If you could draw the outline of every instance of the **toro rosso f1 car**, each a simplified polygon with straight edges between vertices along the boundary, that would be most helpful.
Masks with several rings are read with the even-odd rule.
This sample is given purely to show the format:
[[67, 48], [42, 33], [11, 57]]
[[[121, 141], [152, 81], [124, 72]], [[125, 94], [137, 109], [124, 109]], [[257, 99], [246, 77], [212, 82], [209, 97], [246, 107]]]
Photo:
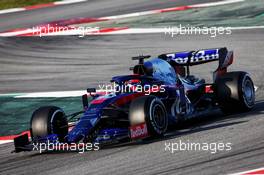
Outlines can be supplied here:
[[[161, 137], [167, 132], [168, 128], [172, 128], [180, 122], [195, 118], [209, 112], [214, 109], [219, 108], [225, 113], [229, 113], [246, 111], [252, 109], [255, 103], [255, 95], [254, 84], [248, 73], [241, 71], [231, 72], [227, 72], [227, 67], [233, 63], [233, 51], [228, 51], [227, 48], [218, 48], [214, 49], [209, 49], [163, 54], [155, 58], [150, 59], [150, 56], [140, 56], [131, 58], [139, 61], [132, 69], [132, 75], [116, 76], [111, 79], [111, 83], [115, 83], [117, 85], [113, 91], [103, 93], [97, 92], [95, 88], [87, 88], [87, 94], [82, 96], [83, 106], [83, 110], [67, 116], [61, 108], [53, 106], [47, 106], [41, 107], [33, 112], [30, 124], [30, 136], [27, 134], [21, 135], [14, 139], [15, 148], [15, 152], [34, 150], [32, 144], [37, 143], [56, 142], [68, 144], [93, 143], [97, 143], [100, 145], [110, 144], [152, 137]], [[214, 61], [219, 62], [217, 69], [213, 72], [213, 82], [209, 83], [202, 79], [190, 74], [190, 67], [196, 65], [207, 63]]]

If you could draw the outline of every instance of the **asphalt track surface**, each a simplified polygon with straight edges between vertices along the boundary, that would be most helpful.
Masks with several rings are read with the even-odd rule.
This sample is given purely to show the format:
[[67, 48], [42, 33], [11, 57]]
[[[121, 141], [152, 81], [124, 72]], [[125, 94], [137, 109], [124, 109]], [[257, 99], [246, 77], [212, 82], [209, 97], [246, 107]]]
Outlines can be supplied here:
[[[247, 30], [233, 31], [232, 35], [225, 35], [214, 38], [207, 36], [180, 36], [173, 38], [160, 34], [87, 37], [82, 38], [74, 37], [20, 38], [0, 38], [0, 51], [1, 55], [0, 62], [0, 92], [21, 92], [84, 89], [88, 86], [107, 81], [113, 75], [128, 74], [128, 69], [133, 63], [129, 58], [138, 54], [150, 54], [154, 56], [166, 52], [226, 46], [235, 50], [235, 61], [230, 70], [244, 70], [250, 73], [257, 87], [257, 104], [253, 111], [241, 114], [226, 116], [217, 113], [209, 116], [204, 120], [198, 121], [168, 134], [164, 139], [125, 145], [82, 154], [76, 153], [51, 153], [41, 154], [34, 152], [29, 153], [9, 154], [13, 148], [11, 144], [0, 145], [0, 174], [224, 174], [264, 167], [264, 112], [264, 95], [263, 78], [264, 74], [263, 67], [264, 63], [263, 54], [263, 30]], [[232, 142], [232, 150], [219, 152], [215, 154], [205, 151], [179, 151], [172, 153], [165, 150], [165, 143], [179, 143], [179, 141], [197, 143], [206, 142], [210, 143], [219, 142]], [[195, 67], [195, 72], [202, 77], [209, 79], [213, 70], [212, 66], [204, 66], [201, 68]]]

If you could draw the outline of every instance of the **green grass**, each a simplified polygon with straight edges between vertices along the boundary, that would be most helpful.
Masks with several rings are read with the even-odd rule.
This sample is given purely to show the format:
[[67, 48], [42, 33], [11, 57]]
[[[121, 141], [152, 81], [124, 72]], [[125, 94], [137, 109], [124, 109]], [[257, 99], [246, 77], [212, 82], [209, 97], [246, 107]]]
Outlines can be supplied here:
[[60, 107], [64, 110], [66, 114], [77, 112], [82, 110], [82, 102], [81, 97], [75, 97], [53, 98], [17, 98], [5, 96], [0, 96], [0, 136], [17, 134], [21, 132], [29, 129], [30, 125], [29, 125], [31, 117], [31, 115], [33, 111], [42, 106], [52, 105]]
[[0, 10], [2, 9], [6, 9], [13, 8], [22, 7], [34, 5], [49, 3], [52, 2], [57, 1], [59, 0], [0, 0]]

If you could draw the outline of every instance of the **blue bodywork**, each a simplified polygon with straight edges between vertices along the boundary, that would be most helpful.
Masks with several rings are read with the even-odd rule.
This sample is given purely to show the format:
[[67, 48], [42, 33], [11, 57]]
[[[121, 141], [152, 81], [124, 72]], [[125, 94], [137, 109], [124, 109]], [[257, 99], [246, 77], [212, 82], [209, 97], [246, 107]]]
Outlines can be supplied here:
[[[217, 76], [227, 73], [227, 67], [232, 64], [233, 58], [233, 52], [228, 50], [225, 48], [208, 49], [195, 51], [189, 51], [163, 54], [155, 58], [144, 61], [145, 58], [149, 58], [151, 56], [141, 56], [131, 58], [134, 60], [139, 60], [139, 63], [133, 67], [133, 75], [114, 76], [110, 82], [119, 85], [117, 86], [130, 85], [124, 89], [132, 89], [132, 92], [116, 91], [103, 94], [91, 94], [97, 90], [90, 88], [86, 90], [92, 96], [92, 100], [88, 104], [87, 94], [82, 96], [84, 110], [67, 116], [70, 120], [81, 114], [83, 115], [73, 125], [66, 129], [65, 124], [67, 120], [64, 114], [65, 123], [60, 122], [65, 132], [61, 135], [51, 134], [44, 136], [41, 134], [34, 136], [31, 128], [32, 141], [30, 141], [27, 133], [14, 138], [15, 152], [32, 150], [33, 143], [67, 143], [65, 144], [85, 143], [89, 142], [102, 144], [115, 143], [126, 140], [139, 138], [134, 136], [137, 131], [141, 132], [144, 130], [143, 138], [147, 137], [153, 133], [150, 132], [153, 127], [150, 118], [146, 112], [154, 112], [149, 109], [146, 111], [149, 100], [153, 100], [155, 97], [139, 99], [132, 105], [129, 104], [137, 98], [149, 95], [155, 96], [164, 105], [168, 118], [164, 132], [165, 133], [167, 128], [167, 124], [172, 126], [180, 121], [184, 121], [197, 116], [206, 114], [215, 107], [218, 107], [215, 91]], [[214, 71], [213, 78], [213, 83], [206, 84], [204, 79], [200, 79], [190, 74], [189, 67], [195, 65], [206, 63], [213, 61], [219, 61], [218, 68]], [[142, 92], [133, 92], [137, 85], [146, 86], [156, 86], [160, 90], [163, 85], [164, 91], [145, 93], [146, 89]], [[138, 115], [137, 107], [141, 101], [145, 109], [139, 109], [145, 119], [131, 125], [129, 117]], [[129, 109], [132, 109], [132, 115], [129, 116]], [[49, 130], [54, 126], [48, 123]], [[55, 133], [55, 131], [47, 131], [50, 133]], [[49, 118], [47, 122], [52, 122]]]
[[[79, 141], [89, 134], [90, 130], [100, 121], [102, 113], [103, 108], [107, 107], [110, 104], [112, 104], [119, 99], [131, 95], [126, 93], [120, 94], [109, 94], [95, 98], [96, 101], [99, 98], [105, 98], [101, 103], [94, 105], [95, 104], [90, 105], [78, 122], [74, 128], [69, 132], [67, 138], [67, 142], [74, 143]], [[138, 78], [147, 80], [152, 80], [152, 82], [160, 82], [168, 87], [165, 89], [167, 90], [169, 86], [171, 89], [176, 87], [171, 87], [176, 85], [177, 76], [174, 70], [167, 61], [162, 60], [158, 58], [154, 58], [145, 62], [143, 65], [149, 69], [152, 69], [152, 75], [150, 76], [135, 75], [117, 76], [112, 78], [112, 82], [116, 82], [119, 84], [123, 84], [125, 81]], [[100, 142], [119, 137], [129, 136], [128, 129], [108, 128], [110, 129], [105, 129], [99, 133], [98, 138], [94, 139], [99, 142]], [[145, 82], [150, 83], [150, 81]]]
[[[137, 79], [146, 80], [145, 82], [151, 84], [160, 83], [164, 85], [166, 90], [165, 94], [162, 98], [175, 98], [180, 97], [180, 94], [175, 91], [179, 90], [182, 87], [193, 90], [199, 87], [195, 85], [186, 84], [186, 86], [177, 84], [179, 79], [173, 67], [169, 62], [173, 61], [178, 64], [195, 64], [201, 61], [209, 61], [214, 60], [219, 58], [218, 49], [212, 50], [205, 50], [193, 53], [194, 52], [182, 52], [178, 53], [170, 54], [163, 55], [163, 59], [160, 57], [151, 59], [144, 62], [144, 66], [148, 71], [148, 75], [136, 75], [138, 74], [131, 75], [119, 76], [113, 77], [111, 81], [118, 84], [122, 84], [126, 81], [133, 79]], [[121, 99], [126, 98], [132, 94], [130, 93], [109, 93], [111, 94], [102, 95], [94, 97], [87, 109], [85, 111], [83, 115], [76, 124], [74, 128], [70, 131], [66, 137], [66, 141], [69, 143], [76, 143], [80, 141], [89, 135], [91, 131], [102, 118], [102, 113], [103, 109]], [[119, 128], [105, 128], [100, 130], [96, 137], [94, 141], [99, 143], [106, 142], [121, 138], [129, 137], [129, 129]], [[57, 138], [52, 135], [52, 137], [48, 136], [47, 135], [46, 139], [53, 140]], [[175, 117], [169, 116], [169, 121], [175, 122]], [[92, 103], [97, 100], [101, 100], [102, 101], [99, 103], [94, 104]]]

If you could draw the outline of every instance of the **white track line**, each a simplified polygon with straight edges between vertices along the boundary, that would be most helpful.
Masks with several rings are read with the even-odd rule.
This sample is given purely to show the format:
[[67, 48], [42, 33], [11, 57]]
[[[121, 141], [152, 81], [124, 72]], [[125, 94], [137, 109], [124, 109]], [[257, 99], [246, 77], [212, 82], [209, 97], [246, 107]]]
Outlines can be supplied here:
[[121, 19], [125, 18], [136, 17], [147, 15], [155, 14], [160, 13], [155, 10], [151, 10], [151, 11], [138, 12], [126, 14], [113, 16], [103, 17], [102, 17], [98, 19], [107, 20]]
[[191, 7], [195, 8], [210, 7], [214, 6], [225, 5], [235, 3], [242, 2], [246, 0], [226, 0], [224, 1], [215, 2], [209, 3], [205, 3], [201, 4], [191, 5]]
[[55, 5], [59, 5], [70, 4], [75, 3], [88, 1], [86, 0], [63, 0], [65, 1], [60, 1], [54, 2]]
[[[173, 27], [169, 29], [165, 27], [166, 28], [128, 28], [126, 29], [107, 32], [88, 33], [85, 34], [88, 35], [114, 35], [131, 34], [150, 34], [157, 33], [155, 34], [162, 33], [170, 35], [174, 31], [180, 30], [180, 28], [175, 27], [175, 28]], [[248, 26], [244, 27], [231, 27], [228, 29], [233, 30], [242, 30], [259, 29], [264, 29], [264, 26], [251, 26], [247, 27]], [[188, 30], [191, 32], [191, 31], [195, 32], [196, 31], [195, 29], [191, 30], [192, 29]], [[180, 35], [182, 34], [175, 34], [175, 36]], [[187, 33], [186, 35], [188, 35]]]
[[24, 30], [14, 31], [8, 32], [0, 33], [0, 37], [5, 37], [16, 36], [29, 33], [33, 32], [33, 30], [31, 29], [26, 29]]
[[240, 27], [230, 27], [231, 30], [244, 30], [257, 29], [264, 29], [264, 26], [242, 26]]
[[[67, 97], [77, 97], [81, 96], [88, 93], [87, 92], [86, 90], [78, 90], [76, 91], [61, 91], [45, 92], [39, 92], [29, 93], [25, 93], [12, 96], [15, 98], [47, 98], [52, 97], [56, 98]], [[101, 90], [96, 90], [97, 93], [104, 93], [107, 91]], [[9, 94], [6, 94], [6, 96], [9, 96]], [[2, 95], [4, 95], [3, 93]], [[10, 95], [12, 95], [11, 93]]]
[[29, 93], [21, 95], [14, 96], [16, 97], [14, 98], [33, 98], [50, 97], [74, 97], [83, 96], [81, 95], [88, 93], [84, 90], [79, 90], [81, 91], [61, 91], [47, 92], [43, 92]]
[[0, 140], [0, 146], [2, 144], [11, 143], [14, 141], [12, 140]]
[[[160, 28], [122, 28], [121, 26], [120, 30], [115, 30], [118, 29], [114, 27], [112, 31], [110, 27], [107, 32], [104, 32], [104, 28], [98, 31], [94, 29], [91, 29], [89, 33], [88, 29], [85, 34], [83, 30], [81, 30], [77, 29], [64, 31], [62, 32], [46, 33], [41, 34], [41, 36], [58, 36], [62, 35], [66, 36], [77, 35], [81, 36], [98, 35], [115, 35], [134, 34], [156, 34], [163, 33], [166, 35], [171, 35], [173, 31], [174, 32], [179, 31], [182, 29], [177, 27], [173, 27], [167, 28], [168, 27]], [[260, 29], [264, 29], [264, 26], [246, 26], [242, 27], [228, 27], [231, 31], [234, 30], [243, 30]], [[22, 31], [4, 33], [0, 34], [0, 36], [5, 37], [14, 36], [29, 33], [33, 31], [29, 29], [28, 30]], [[189, 33], [194, 33], [192, 34], [184, 34], [186, 35], [195, 35], [196, 29], [188, 29]], [[175, 37], [183, 34], [177, 33], [174, 34]], [[205, 30], [207, 29], [201, 29], [201, 31]], [[35, 36], [40, 36], [36, 34]], [[199, 34], [198, 32], [197, 35]]]
[[78, 91], [61, 91], [45, 92], [40, 92], [24, 93], [20, 93], [4, 94], [0, 94], [0, 97], [6, 97], [23, 98], [33, 98], [50, 97], [74, 97], [81, 96], [87, 93], [85, 90], [80, 90]]
[[10, 9], [0, 10], [0, 14], [12, 13], [15, 12], [23, 11], [26, 9], [24, 8], [14, 8]]

